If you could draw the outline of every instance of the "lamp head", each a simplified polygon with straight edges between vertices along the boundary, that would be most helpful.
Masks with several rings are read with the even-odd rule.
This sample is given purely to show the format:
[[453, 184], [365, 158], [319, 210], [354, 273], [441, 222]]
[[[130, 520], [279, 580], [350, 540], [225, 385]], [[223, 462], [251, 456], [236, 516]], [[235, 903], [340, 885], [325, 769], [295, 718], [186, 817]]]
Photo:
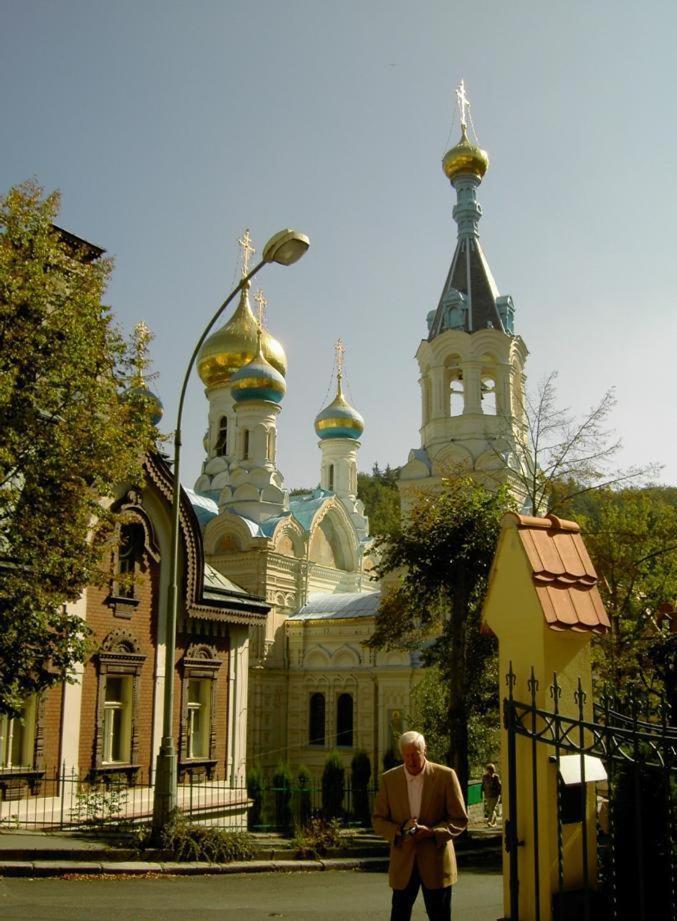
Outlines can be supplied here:
[[306, 235], [288, 228], [277, 233], [265, 244], [262, 254], [263, 261], [268, 263], [273, 262], [286, 266], [297, 262], [305, 253], [309, 246], [309, 239]]

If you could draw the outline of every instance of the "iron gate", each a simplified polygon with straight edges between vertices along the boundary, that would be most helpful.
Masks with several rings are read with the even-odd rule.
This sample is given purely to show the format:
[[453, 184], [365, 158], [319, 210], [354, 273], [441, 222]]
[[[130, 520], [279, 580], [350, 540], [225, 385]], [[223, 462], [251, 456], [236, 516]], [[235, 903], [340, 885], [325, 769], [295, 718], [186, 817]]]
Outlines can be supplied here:
[[[516, 677], [511, 666], [506, 679], [508, 690], [503, 713], [508, 743], [508, 818], [505, 831], [505, 844], [509, 857], [511, 921], [518, 921], [518, 842], [516, 832], [519, 809], [516, 779], [520, 770], [531, 769], [533, 798], [533, 866], [536, 889], [536, 921], [540, 921], [537, 775], [539, 746], [549, 746], [560, 778], [560, 759], [571, 754], [580, 756], [580, 782], [571, 802], [571, 791], [557, 780], [557, 854], [558, 886], [553, 901], [553, 917], [558, 921], [601, 920], [675, 921], [675, 846], [673, 837], [676, 776], [677, 728], [669, 723], [669, 708], [665, 700], [631, 699], [630, 713], [621, 712], [615, 699], [608, 696], [593, 706], [593, 722], [584, 718], [585, 693], [579, 680], [574, 696], [576, 715], [568, 717], [560, 712], [562, 691], [556, 673], [548, 690], [552, 704], [549, 710], [538, 708], [536, 701], [539, 684], [532, 669], [527, 685], [530, 700], [525, 703], [515, 698]], [[597, 823], [599, 879], [589, 880], [587, 847], [586, 756], [595, 756], [603, 761], [608, 778], [607, 822]], [[564, 871], [563, 822], [576, 808], [575, 796], [580, 802], [582, 889], [568, 892]], [[518, 763], [516, 739], [519, 735], [530, 740], [528, 764]]]

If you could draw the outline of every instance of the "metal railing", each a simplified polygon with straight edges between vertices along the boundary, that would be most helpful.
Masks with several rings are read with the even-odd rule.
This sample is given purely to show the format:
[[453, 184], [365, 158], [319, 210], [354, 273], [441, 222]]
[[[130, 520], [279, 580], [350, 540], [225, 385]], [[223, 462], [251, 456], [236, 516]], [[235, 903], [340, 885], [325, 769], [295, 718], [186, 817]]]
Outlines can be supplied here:
[[[0, 771], [0, 830], [23, 828], [48, 831], [122, 831], [150, 823], [153, 811], [153, 773], [106, 772], [96, 778], [62, 766], [59, 770], [48, 772], [22, 772]], [[269, 782], [248, 788], [223, 779], [208, 779], [203, 775], [190, 774], [178, 785], [177, 810], [192, 821], [238, 830], [288, 832], [304, 826], [313, 817], [327, 814], [321, 784], [314, 782], [304, 785], [275, 786]], [[329, 812], [343, 827], [368, 826], [377, 789], [374, 783], [354, 788], [348, 775], [343, 783], [343, 791]], [[470, 784], [468, 800], [470, 805], [481, 800], [481, 781]]]
[[[510, 870], [510, 919], [518, 920], [518, 846], [518, 815], [524, 807], [518, 796], [518, 778], [528, 771], [532, 786], [527, 812], [531, 812], [533, 825], [526, 833], [532, 836], [533, 871], [536, 889], [535, 921], [539, 920], [539, 763], [538, 752], [546, 746], [559, 778], [563, 756], [576, 756], [579, 781], [571, 787], [558, 780], [556, 818], [557, 881], [553, 917], [558, 921], [575, 917], [584, 921], [599, 920], [602, 903], [608, 921], [676, 921], [674, 815], [677, 790], [677, 729], [669, 723], [670, 712], [666, 701], [631, 698], [624, 713], [614, 699], [606, 697], [592, 707], [593, 719], [585, 719], [586, 695], [579, 680], [568, 715], [561, 712], [562, 689], [555, 674], [548, 689], [552, 705], [548, 708], [537, 706], [538, 681], [532, 669], [527, 685], [527, 702], [515, 698], [516, 677], [511, 668], [506, 678], [508, 693], [503, 705], [504, 724], [508, 735], [508, 815], [506, 839]], [[587, 848], [589, 815], [587, 774], [591, 756], [603, 762], [607, 779], [598, 790], [597, 832], [599, 879], [590, 880]], [[581, 824], [581, 867], [582, 889], [570, 892], [565, 874], [564, 824]], [[517, 738], [528, 740], [518, 759]]]

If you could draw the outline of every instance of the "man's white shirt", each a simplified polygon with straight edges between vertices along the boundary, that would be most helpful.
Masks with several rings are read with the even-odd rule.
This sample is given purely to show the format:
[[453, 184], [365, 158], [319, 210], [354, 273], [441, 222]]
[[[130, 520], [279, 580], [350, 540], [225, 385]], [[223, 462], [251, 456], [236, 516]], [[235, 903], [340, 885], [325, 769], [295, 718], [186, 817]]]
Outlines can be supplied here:
[[420, 814], [424, 777], [424, 769], [415, 775], [410, 774], [405, 768], [405, 775], [407, 782], [407, 786], [410, 814], [410, 818], [418, 818]]

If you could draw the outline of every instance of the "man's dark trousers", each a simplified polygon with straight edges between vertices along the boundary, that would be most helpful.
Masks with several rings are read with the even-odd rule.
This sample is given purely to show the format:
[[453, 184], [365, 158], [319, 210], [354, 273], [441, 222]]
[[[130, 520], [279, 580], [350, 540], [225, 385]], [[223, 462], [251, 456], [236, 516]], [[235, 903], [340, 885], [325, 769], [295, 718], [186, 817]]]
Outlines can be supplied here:
[[415, 863], [407, 887], [402, 890], [393, 890], [391, 916], [390, 921], [410, 921], [413, 906], [420, 888], [422, 888], [425, 905], [429, 921], [451, 921], [451, 910], [452, 886], [438, 889], [427, 889], [422, 883]]

